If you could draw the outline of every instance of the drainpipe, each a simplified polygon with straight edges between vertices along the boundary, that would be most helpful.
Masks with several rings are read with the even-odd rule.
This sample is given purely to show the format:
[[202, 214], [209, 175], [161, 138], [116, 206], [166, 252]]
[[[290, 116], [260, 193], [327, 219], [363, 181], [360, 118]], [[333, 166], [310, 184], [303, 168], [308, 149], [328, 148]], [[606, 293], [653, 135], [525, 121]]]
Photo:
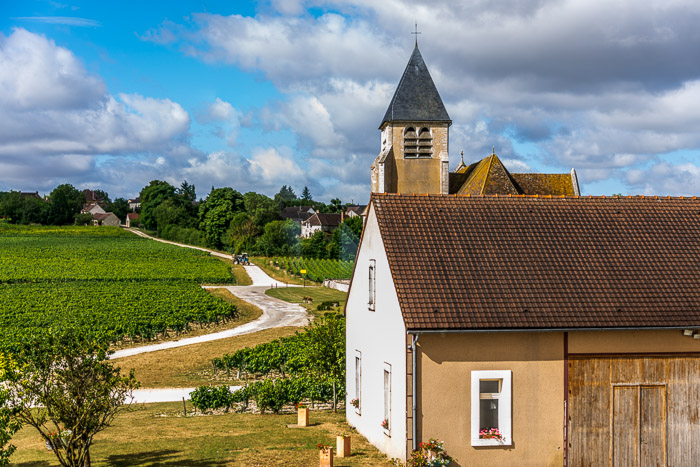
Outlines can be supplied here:
[[417, 379], [416, 372], [416, 345], [419, 338], [419, 334], [411, 334], [412, 338], [411, 346], [412, 356], [412, 449], [417, 450], [417, 401], [416, 403], [417, 395], [417, 387], [416, 383]]

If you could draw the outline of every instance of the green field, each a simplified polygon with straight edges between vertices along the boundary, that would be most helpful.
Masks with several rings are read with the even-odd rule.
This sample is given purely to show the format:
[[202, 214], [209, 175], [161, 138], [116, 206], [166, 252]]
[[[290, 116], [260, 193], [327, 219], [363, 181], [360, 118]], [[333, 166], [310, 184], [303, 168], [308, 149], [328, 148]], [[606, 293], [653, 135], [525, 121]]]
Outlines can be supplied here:
[[131, 339], [151, 339], [166, 331], [175, 332], [185, 331], [189, 326], [217, 322], [235, 317], [237, 307], [213, 296], [199, 287], [200, 283], [235, 283], [229, 265], [200, 251], [181, 248], [141, 238], [117, 228], [103, 227], [20, 227], [0, 224], [0, 349], [11, 350], [31, 333], [68, 323], [115, 341], [125, 336]]

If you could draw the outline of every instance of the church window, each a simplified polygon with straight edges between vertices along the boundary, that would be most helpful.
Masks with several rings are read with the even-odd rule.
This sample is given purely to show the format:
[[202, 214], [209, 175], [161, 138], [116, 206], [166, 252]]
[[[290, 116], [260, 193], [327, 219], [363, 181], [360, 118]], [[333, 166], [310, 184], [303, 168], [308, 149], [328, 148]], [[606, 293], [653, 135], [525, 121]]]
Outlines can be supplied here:
[[433, 154], [433, 141], [431, 132], [429, 128], [425, 127], [418, 129], [411, 127], [407, 127], [404, 132], [404, 157], [409, 158], [430, 158]]
[[418, 157], [418, 137], [415, 128], [411, 127], [407, 127], [404, 132], [404, 157], [409, 158], [414, 157]]

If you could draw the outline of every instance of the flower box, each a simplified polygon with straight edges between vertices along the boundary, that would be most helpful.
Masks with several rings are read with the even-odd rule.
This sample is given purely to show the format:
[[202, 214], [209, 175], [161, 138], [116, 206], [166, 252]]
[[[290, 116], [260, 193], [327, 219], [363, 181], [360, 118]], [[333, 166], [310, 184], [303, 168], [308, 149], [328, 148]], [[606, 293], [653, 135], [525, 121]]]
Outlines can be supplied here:
[[308, 427], [309, 425], [309, 409], [307, 408], [298, 408], [298, 426], [301, 427]]
[[319, 450], [320, 467], [333, 467], [333, 447], [327, 447], [329, 448]]
[[336, 445], [337, 457], [349, 457], [351, 453], [351, 436], [337, 436], [336, 441]]

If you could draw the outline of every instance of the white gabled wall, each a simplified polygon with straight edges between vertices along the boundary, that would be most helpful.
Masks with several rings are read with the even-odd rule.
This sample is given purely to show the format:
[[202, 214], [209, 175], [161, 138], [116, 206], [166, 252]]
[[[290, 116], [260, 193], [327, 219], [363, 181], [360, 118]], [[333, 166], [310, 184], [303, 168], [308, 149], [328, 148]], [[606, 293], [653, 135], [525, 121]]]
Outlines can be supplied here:
[[[366, 220], [362, 241], [359, 249], [346, 307], [346, 386], [347, 390], [346, 413], [348, 423], [353, 426], [375, 446], [390, 458], [406, 459], [406, 330], [373, 205], [371, 205]], [[381, 426], [384, 412], [384, 371], [387, 364], [391, 365], [391, 416], [390, 437]], [[359, 415], [350, 403], [355, 396], [355, 357], [358, 350], [362, 354], [361, 391], [361, 410]], [[369, 267], [371, 258], [376, 261], [376, 300], [374, 311], [369, 310]]]

